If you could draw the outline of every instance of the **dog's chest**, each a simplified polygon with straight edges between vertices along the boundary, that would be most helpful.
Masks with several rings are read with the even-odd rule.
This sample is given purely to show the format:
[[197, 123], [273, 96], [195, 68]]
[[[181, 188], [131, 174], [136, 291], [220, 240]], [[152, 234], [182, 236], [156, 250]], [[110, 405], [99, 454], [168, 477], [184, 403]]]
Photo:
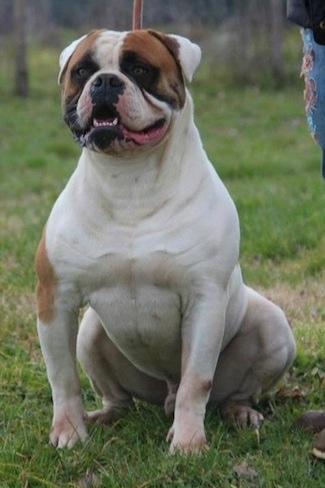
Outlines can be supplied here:
[[[204, 287], [214, 283], [233, 269], [237, 255], [237, 245], [233, 237], [237, 235], [236, 216], [231, 202], [222, 186], [211, 177], [200, 176], [194, 185], [191, 179], [178, 186], [180, 191], [173, 199], [159, 198], [160, 205], [151, 206], [152, 197], [139, 218], [139, 203], [145, 201], [135, 194], [122, 205], [121, 196], [106, 210], [95, 193], [85, 186], [81, 193], [79, 183], [89, 182], [86, 178], [74, 177], [56, 204], [47, 228], [48, 241], [50, 249], [50, 259], [63, 286], [67, 283], [76, 295], [76, 301], [90, 304], [100, 317], [108, 335], [133, 363], [154, 376], [173, 379], [179, 375], [181, 342], [181, 323], [189, 303], [197, 302], [205, 291]], [[116, 196], [112, 189], [107, 194], [112, 198]], [[135, 191], [133, 187], [129, 187], [128, 193]], [[122, 191], [119, 185], [119, 196]]]
[[144, 256], [130, 257], [116, 253], [101, 258], [89, 275], [87, 287], [91, 287], [89, 295], [89, 303], [97, 312], [101, 318], [106, 332], [124, 353], [135, 365], [153, 375], [163, 378], [173, 378], [179, 374], [180, 356], [181, 302], [180, 292], [181, 282], [173, 256], [169, 256], [167, 251], [155, 251]]

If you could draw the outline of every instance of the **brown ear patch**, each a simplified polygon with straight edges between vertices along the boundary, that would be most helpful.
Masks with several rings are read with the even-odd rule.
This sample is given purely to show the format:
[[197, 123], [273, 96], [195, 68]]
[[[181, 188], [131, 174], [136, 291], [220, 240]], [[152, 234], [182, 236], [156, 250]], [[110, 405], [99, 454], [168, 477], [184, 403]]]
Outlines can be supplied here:
[[38, 313], [39, 319], [44, 323], [48, 323], [52, 321], [54, 317], [54, 306], [56, 286], [56, 278], [54, 270], [49, 260], [45, 244], [45, 233], [44, 231], [37, 249], [35, 259], [35, 265], [38, 278], [38, 282], [36, 288], [36, 293]]
[[128, 33], [124, 40], [119, 64], [123, 65], [123, 57], [128, 53], [133, 53], [142, 61], [155, 68], [159, 72], [159, 76], [156, 78], [149, 91], [160, 98], [169, 102], [174, 108], [181, 108], [185, 102], [185, 87], [181, 68], [178, 59], [178, 55], [179, 47], [177, 41], [164, 34], [151, 30], [135, 30]]
[[177, 62], [180, 66], [179, 57], [179, 45], [176, 39], [173, 38], [167, 35], [157, 31], [148, 28], [147, 32], [151, 35], [156, 38], [165, 45]]

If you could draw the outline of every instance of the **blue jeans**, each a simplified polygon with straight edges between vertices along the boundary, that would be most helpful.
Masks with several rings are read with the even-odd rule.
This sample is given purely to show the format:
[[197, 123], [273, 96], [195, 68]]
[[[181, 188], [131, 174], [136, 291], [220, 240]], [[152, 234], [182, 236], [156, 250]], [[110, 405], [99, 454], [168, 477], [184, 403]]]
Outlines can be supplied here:
[[310, 132], [315, 140], [322, 149], [322, 174], [325, 179], [325, 45], [321, 45], [316, 43], [311, 29], [302, 29], [303, 45], [303, 57], [302, 72], [305, 82], [305, 88], [304, 95], [307, 121]]

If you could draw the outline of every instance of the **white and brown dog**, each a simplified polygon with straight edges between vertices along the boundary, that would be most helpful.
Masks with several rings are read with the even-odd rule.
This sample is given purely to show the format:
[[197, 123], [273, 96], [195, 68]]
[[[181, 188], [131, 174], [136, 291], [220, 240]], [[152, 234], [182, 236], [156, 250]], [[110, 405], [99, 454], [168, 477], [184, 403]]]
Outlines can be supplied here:
[[[62, 88], [62, 104], [65, 121], [83, 148], [77, 168], [52, 210], [36, 254], [38, 313], [38, 331], [53, 396], [54, 412], [51, 440], [54, 445], [71, 447], [78, 439], [84, 440], [87, 436], [76, 364], [76, 354], [95, 391], [102, 397], [103, 408], [87, 414], [87, 418], [99, 422], [108, 422], [130, 406], [134, 397], [165, 406], [166, 413], [174, 413], [174, 420], [167, 437], [171, 444], [170, 450], [196, 451], [206, 446], [204, 420], [207, 403], [217, 405], [240, 423], [257, 425], [263, 417], [251, 405], [279, 379], [291, 364], [295, 353], [295, 342], [282, 310], [243, 284], [238, 258], [239, 244], [239, 224], [235, 206], [204, 152], [199, 133], [194, 123], [192, 101], [186, 87], [200, 61], [200, 48], [183, 37], [163, 34], [152, 30], [122, 32], [94, 31], [71, 44], [61, 55], [59, 80]], [[79, 309], [88, 304], [88, 308], [84, 315], [78, 332]]]

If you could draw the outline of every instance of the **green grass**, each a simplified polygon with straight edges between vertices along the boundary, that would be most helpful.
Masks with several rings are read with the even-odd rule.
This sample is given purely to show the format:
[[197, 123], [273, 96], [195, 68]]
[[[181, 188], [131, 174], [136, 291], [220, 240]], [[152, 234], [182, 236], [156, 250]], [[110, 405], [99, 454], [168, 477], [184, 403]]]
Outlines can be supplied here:
[[[294, 424], [296, 416], [307, 408], [319, 408], [325, 404], [324, 393], [325, 294], [324, 289], [324, 218], [325, 198], [324, 185], [319, 174], [319, 152], [306, 131], [300, 83], [281, 92], [263, 92], [253, 88], [227, 89], [200, 70], [192, 89], [196, 104], [196, 117], [207, 151], [234, 198], [239, 212], [242, 230], [241, 259], [245, 280], [282, 305], [291, 322], [298, 342], [298, 355], [292, 369], [268, 402], [262, 403], [261, 408], [266, 418], [258, 439], [254, 431], [239, 431], [221, 421], [218, 412], [208, 412], [206, 426], [211, 448], [204, 456], [168, 456], [165, 438], [170, 422], [159, 408], [140, 403], [122, 419], [108, 427], [91, 427], [89, 442], [70, 451], [58, 451], [47, 444], [52, 412], [51, 397], [35, 329], [35, 313], [33, 256], [43, 226], [53, 203], [74, 168], [79, 152], [61, 118], [56, 62], [58, 51], [34, 47], [31, 57], [31, 96], [26, 101], [10, 97], [11, 84], [8, 80], [8, 61], [1, 58], [0, 91], [0, 297], [1, 321], [0, 372], [0, 488], [57, 487], [207, 487], [320, 488], [325, 486], [325, 464], [312, 458], [310, 453], [312, 436], [297, 429]], [[94, 408], [96, 401], [86, 379], [82, 377], [84, 399], [88, 408]], [[234, 468], [245, 463], [253, 470], [250, 475], [236, 476]], [[297, 385], [301, 394], [291, 395]]]

